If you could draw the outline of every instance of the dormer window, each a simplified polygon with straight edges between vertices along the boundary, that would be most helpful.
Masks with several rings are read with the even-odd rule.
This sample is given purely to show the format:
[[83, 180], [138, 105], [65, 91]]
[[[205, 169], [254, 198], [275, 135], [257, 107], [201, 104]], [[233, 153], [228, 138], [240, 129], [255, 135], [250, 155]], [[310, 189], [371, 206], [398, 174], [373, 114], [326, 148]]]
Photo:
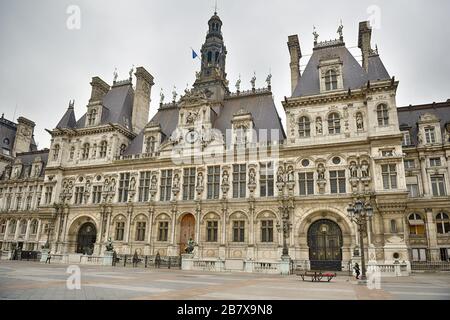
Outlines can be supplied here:
[[145, 153], [150, 154], [154, 153], [155, 151], [156, 145], [156, 141], [155, 137], [151, 136], [147, 138], [146, 143]]
[[100, 144], [100, 158], [105, 158], [107, 153], [107, 141], [102, 141]]
[[436, 139], [435, 128], [433, 127], [429, 127], [425, 128], [425, 135], [426, 143], [428, 144], [432, 144], [436, 143]]
[[236, 129], [236, 144], [239, 145], [246, 145], [248, 141], [247, 136], [247, 129], [245, 126], [241, 126]]
[[389, 125], [389, 115], [388, 108], [386, 104], [382, 104], [377, 107], [377, 111], [378, 125], [381, 126], [385, 126]]
[[402, 131], [403, 135], [402, 146], [407, 147], [407, 146], [411, 146], [412, 145], [410, 132], [408, 131]]
[[299, 136], [303, 138], [308, 137], [310, 137], [310, 121], [308, 117], [304, 116], [299, 119]]
[[336, 72], [333, 70], [329, 70], [326, 72], [325, 79], [325, 85], [326, 91], [329, 91], [338, 89], [338, 85], [337, 76]]
[[91, 109], [91, 110], [88, 114], [88, 125], [95, 125], [96, 120], [97, 116], [97, 110], [95, 109]]

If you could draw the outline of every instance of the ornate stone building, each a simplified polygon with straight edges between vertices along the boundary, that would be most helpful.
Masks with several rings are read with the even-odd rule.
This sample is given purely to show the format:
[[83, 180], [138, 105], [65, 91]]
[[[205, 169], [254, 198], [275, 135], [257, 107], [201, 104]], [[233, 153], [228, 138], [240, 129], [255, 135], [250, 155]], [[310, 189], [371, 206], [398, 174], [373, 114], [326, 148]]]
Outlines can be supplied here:
[[[338, 40], [319, 42], [316, 32], [313, 52], [304, 71], [300, 73], [301, 47], [297, 36], [288, 37], [292, 87], [292, 94], [283, 101], [287, 124], [285, 133], [271, 94], [271, 74], [266, 78], [267, 88], [257, 89], [253, 76], [250, 91], [241, 91], [240, 79], [236, 84], [236, 92], [231, 92], [226, 72], [227, 51], [222, 34], [222, 22], [216, 13], [208, 22], [209, 28], [201, 53], [201, 69], [192, 88], [179, 97], [175, 91], [170, 103], [164, 103], [163, 93], [157, 114], [148, 122], [153, 77], [145, 68], [139, 67], [127, 80], [119, 81], [115, 78], [111, 86], [96, 76], [91, 80], [92, 92], [85, 115], [76, 120], [73, 102], [52, 133], [50, 154], [24, 153], [9, 160], [0, 184], [0, 240], [4, 251], [16, 242], [33, 251], [48, 241], [53, 252], [61, 254], [85, 254], [102, 255], [109, 237], [119, 254], [130, 254], [178, 256], [183, 252], [190, 237], [198, 244], [195, 254], [199, 259], [224, 260], [226, 269], [243, 270], [245, 261], [274, 262], [287, 253], [297, 265], [309, 268], [346, 269], [350, 261], [359, 259], [359, 245], [357, 228], [347, 215], [348, 204], [359, 198], [371, 203], [374, 209], [374, 217], [368, 222], [365, 240], [368, 260], [373, 263], [390, 264], [396, 261], [427, 260], [448, 260], [450, 200], [448, 195], [450, 171], [450, 102], [397, 109], [396, 94], [398, 83], [385, 69], [377, 49], [371, 48], [371, 30], [367, 22], [360, 23], [358, 44], [363, 58], [361, 66], [345, 46], [341, 27]], [[14, 175], [16, 168], [32, 163], [45, 165], [45, 176]], [[20, 205], [29, 185], [33, 185], [38, 208]], [[20, 227], [26, 221], [25, 238]]]

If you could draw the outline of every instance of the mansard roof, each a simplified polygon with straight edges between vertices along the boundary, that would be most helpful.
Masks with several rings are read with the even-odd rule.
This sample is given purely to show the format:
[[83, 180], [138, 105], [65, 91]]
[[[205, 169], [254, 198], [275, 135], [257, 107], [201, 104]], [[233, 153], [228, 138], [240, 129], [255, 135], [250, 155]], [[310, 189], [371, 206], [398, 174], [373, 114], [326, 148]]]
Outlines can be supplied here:
[[[274, 141], [280, 141], [285, 140], [286, 136], [271, 93], [270, 91], [265, 90], [254, 93], [250, 92], [226, 97], [216, 119], [213, 124], [213, 128], [221, 131], [225, 139], [227, 130], [232, 128], [233, 115], [243, 109], [250, 113], [252, 118], [259, 142]], [[160, 127], [165, 139], [168, 139], [176, 129], [179, 121], [179, 113], [180, 109], [178, 105], [173, 103], [161, 106], [155, 116], [149, 121], [160, 125]], [[144, 129], [131, 143], [125, 152], [125, 155], [137, 154], [142, 152]], [[267, 135], [259, 133], [261, 129], [267, 129]], [[278, 135], [271, 135], [271, 130], [278, 130]]]
[[450, 98], [445, 102], [428, 104], [403, 107], [397, 109], [398, 113], [399, 122], [400, 128], [408, 128], [410, 131], [412, 143], [416, 145], [418, 144], [418, 140], [417, 136], [418, 132], [418, 126], [417, 124], [421, 116], [427, 113], [430, 113], [434, 115], [439, 119], [441, 127], [441, 132], [443, 133], [446, 125], [450, 123]]
[[291, 97], [300, 97], [320, 94], [320, 86], [319, 69], [320, 61], [330, 59], [338, 59], [342, 62], [343, 84], [343, 90], [353, 89], [358, 89], [367, 84], [367, 81], [388, 80], [390, 77], [378, 54], [372, 54], [369, 58], [369, 69], [367, 73], [346, 47], [344, 42], [338, 42], [337, 44], [331, 45], [317, 46], [314, 50], [312, 55], [303, 73], [300, 78], [296, 88]]

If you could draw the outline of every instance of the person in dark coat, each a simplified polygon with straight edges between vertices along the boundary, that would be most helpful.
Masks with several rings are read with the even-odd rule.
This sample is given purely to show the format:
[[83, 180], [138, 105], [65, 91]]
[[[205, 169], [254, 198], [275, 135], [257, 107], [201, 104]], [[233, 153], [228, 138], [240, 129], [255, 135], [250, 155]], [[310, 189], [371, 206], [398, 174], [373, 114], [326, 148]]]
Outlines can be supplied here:
[[358, 263], [355, 263], [354, 269], [356, 274], [356, 279], [359, 279], [360, 273], [360, 268]]
[[138, 261], [139, 263], [139, 259], [138, 255], [137, 250], [136, 250], [133, 256], [133, 267], [137, 267]]
[[159, 251], [158, 251], [155, 258], [155, 266], [156, 268], [160, 268], [161, 259]]
[[45, 263], [47, 264], [47, 261], [50, 265], [51, 256], [50, 252], [48, 252], [48, 255]]
[[115, 250], [113, 251], [113, 255], [112, 260], [113, 258], [112, 265], [115, 266], [116, 266], [117, 258], [117, 254]]

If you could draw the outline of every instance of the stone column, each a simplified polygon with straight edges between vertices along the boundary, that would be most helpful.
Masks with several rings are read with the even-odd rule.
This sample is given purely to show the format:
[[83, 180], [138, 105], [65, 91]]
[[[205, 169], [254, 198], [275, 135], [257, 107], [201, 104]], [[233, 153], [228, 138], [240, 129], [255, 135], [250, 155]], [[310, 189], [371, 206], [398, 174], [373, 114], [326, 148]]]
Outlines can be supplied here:
[[9, 231], [10, 223], [10, 219], [7, 219], [5, 232], [4, 235], [3, 240], [6, 241], [7, 241]]
[[108, 208], [107, 211], [107, 220], [106, 233], [104, 241], [108, 241], [108, 240], [110, 236], [111, 219], [112, 214], [111, 209], [112, 208]]
[[431, 196], [430, 195], [430, 189], [428, 176], [426, 170], [426, 158], [423, 156], [420, 157], [421, 176], [422, 183], [424, 196], [427, 197]]
[[148, 223], [148, 229], [147, 242], [146, 246], [147, 250], [146, 254], [149, 255], [151, 254], [150, 250], [151, 246], [152, 233], [153, 229], [153, 218], [154, 210], [152, 206], [149, 210]]
[[29, 240], [29, 236], [30, 230], [31, 219], [28, 219], [27, 223], [27, 227], [25, 237], [25, 241], [28, 241]]
[[196, 222], [195, 239], [195, 243], [198, 245], [200, 241], [200, 228], [201, 210], [201, 203], [199, 202], [197, 203], [196, 214]]
[[[127, 210], [128, 211], [127, 222], [126, 234], [125, 238], [126, 242], [126, 245], [129, 249], [130, 244], [130, 240], [131, 226], [131, 220], [132, 216], [133, 208], [132, 206], [129, 206]], [[128, 252], [131, 253], [131, 252], [132, 251]]]
[[431, 208], [427, 208], [425, 209], [426, 213], [426, 229], [429, 247], [430, 254], [429, 256], [431, 261], [439, 261], [440, 259], [440, 252], [438, 247], [437, 238], [437, 233], [435, 220], [434, 218], [434, 214]]
[[21, 219], [17, 220], [16, 224], [16, 228], [14, 238], [14, 240], [17, 240], [19, 235], [21, 224], [21, 220], [19, 220]]
[[37, 250], [41, 249], [39, 248], [39, 244], [41, 233], [42, 223], [41, 219], [38, 219], [38, 227], [36, 237], [36, 242], [38, 247]]

